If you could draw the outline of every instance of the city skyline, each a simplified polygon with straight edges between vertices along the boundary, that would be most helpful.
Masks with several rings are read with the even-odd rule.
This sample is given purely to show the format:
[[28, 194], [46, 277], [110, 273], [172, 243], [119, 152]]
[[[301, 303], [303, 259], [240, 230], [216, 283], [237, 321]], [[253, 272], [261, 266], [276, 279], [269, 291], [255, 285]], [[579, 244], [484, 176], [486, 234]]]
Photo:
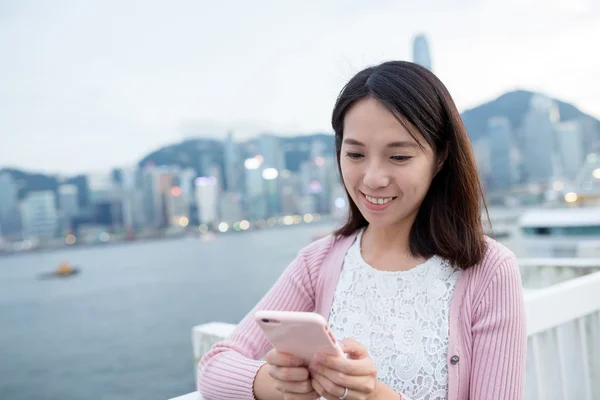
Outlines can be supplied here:
[[[437, 75], [444, 81], [462, 111], [514, 88], [527, 88], [569, 101], [591, 115], [599, 116], [600, 102], [591, 83], [600, 65], [600, 56], [588, 45], [600, 40], [600, 5], [590, 0], [572, 2], [531, 0], [525, 2], [475, 1], [445, 2], [430, 0], [418, 4], [400, 5], [387, 1], [367, 6], [358, 2], [299, 3], [242, 2], [224, 5], [188, 1], [165, 9], [164, 3], [146, 2], [143, 8], [120, 2], [70, 4], [57, 2], [28, 7], [21, 3], [6, 3], [0, 10], [0, 48], [6, 56], [0, 72], [0, 130], [3, 136], [2, 165], [59, 172], [91, 171], [131, 163], [150, 150], [201, 132], [211, 132], [221, 139], [227, 130], [234, 130], [241, 139], [249, 132], [273, 131], [281, 134], [330, 131], [329, 118], [334, 99], [345, 81], [361, 67], [388, 59], [411, 59], [412, 38], [419, 33], [427, 34]], [[520, 15], [512, 15], [517, 6]]]

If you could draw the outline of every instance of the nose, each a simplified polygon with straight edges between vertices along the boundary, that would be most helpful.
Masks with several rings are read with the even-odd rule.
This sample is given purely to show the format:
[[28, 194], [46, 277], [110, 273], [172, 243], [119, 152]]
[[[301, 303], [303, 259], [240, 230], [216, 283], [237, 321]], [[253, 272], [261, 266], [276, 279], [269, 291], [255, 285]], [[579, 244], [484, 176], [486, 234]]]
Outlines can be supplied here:
[[387, 170], [376, 163], [371, 163], [367, 168], [363, 177], [363, 181], [364, 185], [371, 189], [377, 189], [385, 187], [390, 184], [390, 179], [389, 174]]

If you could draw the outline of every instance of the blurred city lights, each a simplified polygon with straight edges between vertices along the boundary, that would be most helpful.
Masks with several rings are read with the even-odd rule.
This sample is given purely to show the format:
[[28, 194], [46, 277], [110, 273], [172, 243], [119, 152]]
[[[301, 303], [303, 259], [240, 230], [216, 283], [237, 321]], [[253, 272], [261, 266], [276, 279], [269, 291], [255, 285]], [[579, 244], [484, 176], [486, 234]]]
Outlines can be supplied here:
[[173, 187], [171, 190], [171, 195], [175, 197], [177, 197], [181, 195], [182, 193], [182, 191], [180, 187]]
[[311, 223], [312, 222], [314, 218], [313, 218], [312, 214], [305, 214], [303, 220], [304, 218], [304, 222], [309, 223]]
[[249, 229], [250, 225], [249, 221], [245, 220], [242, 220], [240, 223], [240, 228], [244, 231]]
[[76, 238], [73, 234], [68, 234], [65, 238], [65, 242], [67, 245], [71, 245], [75, 244], [77, 239]]
[[218, 230], [223, 233], [226, 232], [229, 228], [229, 224], [225, 222], [221, 222], [218, 226]]
[[577, 202], [578, 198], [577, 194], [573, 192], [568, 192], [570, 193], [565, 194], [564, 198], [566, 202], [571, 203]]
[[279, 175], [279, 173], [277, 169], [273, 168], [266, 168], [262, 171], [262, 175], [263, 179], [268, 180], [272, 180], [276, 179]]
[[256, 156], [245, 160], [244, 164], [245, 168], [251, 170], [255, 170], [259, 168], [262, 164], [263, 162], [263, 158], [260, 154]]
[[334, 203], [336, 207], [340, 209], [345, 207], [346, 205], [346, 199], [342, 198], [343, 197], [337, 197]]
[[208, 177], [199, 177], [195, 179], [195, 185], [198, 186], [202, 186], [215, 185], [217, 182], [216, 177], [212, 176]]
[[179, 225], [183, 227], [187, 227], [189, 224], [189, 219], [187, 217], [183, 216], [179, 218]]

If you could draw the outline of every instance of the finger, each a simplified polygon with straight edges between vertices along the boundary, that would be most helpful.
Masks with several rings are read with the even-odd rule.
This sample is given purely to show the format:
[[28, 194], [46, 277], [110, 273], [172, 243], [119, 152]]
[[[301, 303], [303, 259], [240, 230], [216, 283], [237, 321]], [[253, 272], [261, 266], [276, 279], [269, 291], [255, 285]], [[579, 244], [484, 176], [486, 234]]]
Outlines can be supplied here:
[[[325, 393], [334, 396], [334, 398], [338, 399], [344, 395], [345, 391], [345, 387], [340, 386], [333, 382], [325, 376], [317, 373], [312, 375], [313, 381], [316, 381], [320, 387], [324, 390]], [[326, 397], [328, 396], [323, 396]]]
[[325, 388], [321, 385], [317, 379], [313, 377], [312, 381], [311, 382], [313, 387], [318, 394], [322, 397], [328, 400], [337, 400], [342, 396], [337, 396], [337, 397], [330, 393], [325, 390]]
[[294, 356], [290, 354], [279, 352], [274, 349], [267, 353], [266, 358], [267, 363], [278, 366], [287, 367], [295, 367], [303, 365], [303, 361], [300, 357]]
[[346, 338], [339, 343], [344, 353], [348, 354], [351, 359], [362, 359], [368, 357], [368, 352], [367, 348], [357, 341], [351, 338]]
[[289, 381], [298, 382], [307, 381], [309, 378], [309, 372], [307, 368], [301, 367], [281, 367], [273, 365], [270, 365], [268, 371], [270, 376], [275, 379], [282, 381]]
[[285, 399], [283, 400], [316, 400], [320, 398], [320, 395], [314, 390], [309, 393], [301, 394], [284, 394], [283, 398]]
[[323, 354], [317, 354], [315, 357], [314, 362], [325, 366], [329, 368], [343, 373], [349, 375], [355, 376], [372, 375], [376, 375], [376, 368], [372, 361], [368, 358], [364, 358], [359, 360], [355, 360], [337, 356], [330, 356]]
[[305, 394], [303, 395], [309, 394], [314, 391], [310, 380], [307, 380], [300, 382], [284, 381], [276, 380], [275, 378], [275, 388], [280, 392], [284, 394]]
[[343, 388], [349, 388], [350, 390], [354, 390], [361, 393], [370, 393], [373, 389], [372, 387], [373, 377], [369, 375], [361, 376], [356, 376], [348, 375], [342, 372], [331, 369], [323, 365], [316, 364], [311, 362], [309, 365], [309, 369], [312, 377], [316, 374], [324, 376], [337, 385]]

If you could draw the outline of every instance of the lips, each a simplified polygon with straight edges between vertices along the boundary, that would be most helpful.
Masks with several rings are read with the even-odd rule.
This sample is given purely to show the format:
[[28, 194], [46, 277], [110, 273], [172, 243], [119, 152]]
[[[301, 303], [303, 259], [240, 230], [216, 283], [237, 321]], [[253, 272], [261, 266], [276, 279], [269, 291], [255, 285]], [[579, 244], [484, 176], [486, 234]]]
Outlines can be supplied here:
[[374, 204], [378, 204], [380, 205], [385, 204], [393, 200], [395, 198], [393, 197], [382, 198], [380, 197], [372, 197], [365, 194], [366, 199], [370, 202]]
[[367, 208], [372, 211], [381, 211], [389, 207], [397, 197], [375, 197], [367, 195], [361, 192], [364, 199], [364, 203]]

